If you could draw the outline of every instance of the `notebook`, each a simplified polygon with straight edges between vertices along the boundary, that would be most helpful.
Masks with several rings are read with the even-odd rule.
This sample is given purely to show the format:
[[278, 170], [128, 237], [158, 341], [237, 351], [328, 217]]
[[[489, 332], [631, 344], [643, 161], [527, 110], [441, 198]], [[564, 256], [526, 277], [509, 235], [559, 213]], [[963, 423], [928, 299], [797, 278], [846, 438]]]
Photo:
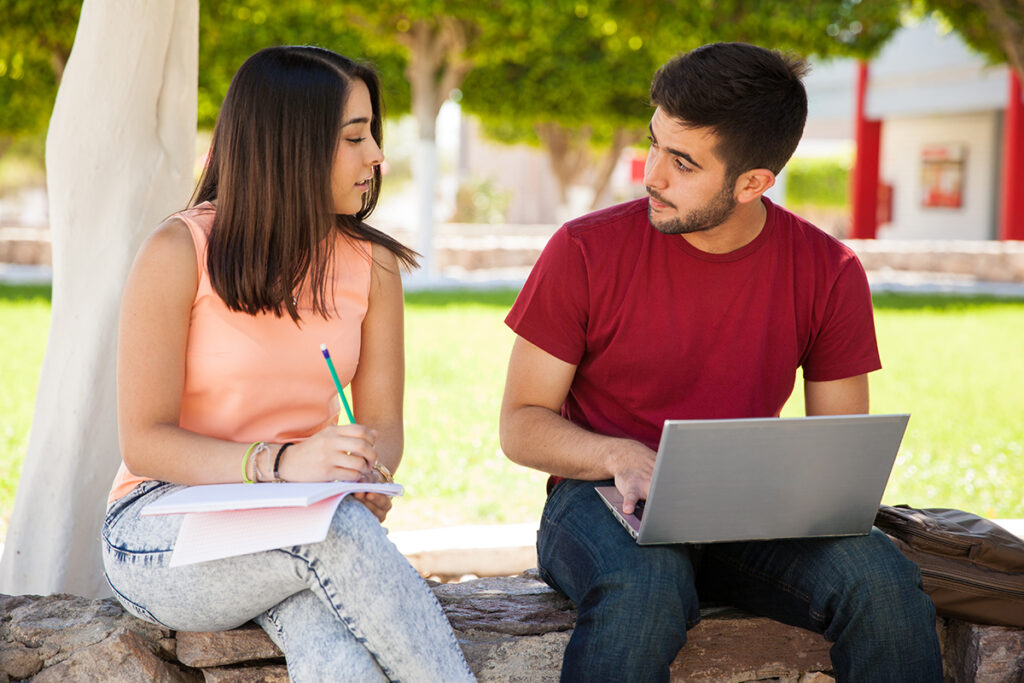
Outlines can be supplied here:
[[713, 420], [667, 420], [664, 425], [648, 496], [638, 516], [621, 512], [622, 497], [614, 486], [595, 487], [598, 494], [639, 544], [696, 543], [832, 536], [863, 535], [870, 530], [909, 419], [907, 414]]

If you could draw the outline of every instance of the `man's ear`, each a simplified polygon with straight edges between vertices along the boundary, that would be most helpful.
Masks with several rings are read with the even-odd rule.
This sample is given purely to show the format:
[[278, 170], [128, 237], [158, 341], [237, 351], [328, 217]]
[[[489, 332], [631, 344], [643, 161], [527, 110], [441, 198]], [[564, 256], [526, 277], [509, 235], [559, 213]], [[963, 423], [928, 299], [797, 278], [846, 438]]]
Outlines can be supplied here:
[[747, 203], [755, 200], [759, 200], [762, 195], [775, 184], [776, 177], [774, 173], [767, 169], [753, 169], [742, 173], [736, 180], [734, 191], [734, 197], [738, 203]]

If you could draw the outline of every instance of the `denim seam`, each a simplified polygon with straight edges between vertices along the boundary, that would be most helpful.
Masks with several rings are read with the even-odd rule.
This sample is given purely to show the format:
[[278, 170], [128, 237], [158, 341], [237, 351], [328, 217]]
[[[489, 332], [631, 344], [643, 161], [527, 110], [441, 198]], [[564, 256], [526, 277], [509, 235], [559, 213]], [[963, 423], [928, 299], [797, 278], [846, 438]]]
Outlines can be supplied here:
[[[453, 629], [448, 628], [446, 635], [450, 642], [455, 646], [455, 650], [461, 657], [464, 667], [466, 673], [473, 675], [463, 652]], [[411, 563], [405, 562], [405, 571], [413, 575], [415, 579], [422, 582], [423, 578]], [[451, 624], [438, 602], [437, 606], [445, 623]], [[434, 599], [436, 603], [436, 597]]]
[[741, 561], [726, 557], [717, 560], [730, 565], [751, 577], [776, 587], [784, 592], [796, 597], [805, 603], [812, 619], [820, 624], [824, 629], [825, 623], [825, 616], [814, 608], [809, 595], [786, 582], [780, 580]]
[[[278, 638], [284, 645], [288, 639], [284, 630], [278, 620], [276, 612], [276, 606], [266, 610], [267, 621], [273, 626]], [[288, 665], [288, 659], [286, 656], [285, 660], [286, 668], [288, 668], [288, 673], [289, 679], [294, 681], [295, 679], [294, 673]], [[281, 648], [283, 652], [285, 648]]]
[[134, 601], [128, 598], [114, 586], [106, 572], [104, 572], [104, 576], [108, 585], [114, 593], [118, 600], [127, 610], [127, 605], [134, 607], [141, 615], [145, 615], [145, 619], [162, 627], [174, 631], [171, 627], [161, 621], [154, 616], [151, 611]]
[[371, 648], [366, 638], [349, 615], [341, 610], [343, 606], [329, 580], [322, 579], [316, 566], [319, 562], [315, 559], [311, 560], [303, 555], [282, 548], [278, 550], [304, 562], [308, 571], [315, 579], [322, 593], [340, 621], [346, 626], [357, 642], [364, 646], [375, 660], [389, 680], [399, 682], [394, 673], [383, 663], [375, 650]]
[[124, 554], [130, 556], [138, 556], [142, 557], [173, 552], [173, 548], [146, 550], [142, 550], [132, 549], [117, 545], [112, 542], [106, 534], [103, 534], [103, 540], [105, 545], [112, 551]]

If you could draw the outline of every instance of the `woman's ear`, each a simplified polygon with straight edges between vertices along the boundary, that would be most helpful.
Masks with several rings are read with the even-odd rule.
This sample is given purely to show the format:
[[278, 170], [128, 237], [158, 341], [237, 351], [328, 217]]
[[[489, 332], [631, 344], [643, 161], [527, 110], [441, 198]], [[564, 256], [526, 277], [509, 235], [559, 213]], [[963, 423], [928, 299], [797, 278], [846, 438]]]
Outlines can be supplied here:
[[737, 178], [734, 191], [734, 196], [739, 203], [747, 203], [755, 200], [759, 200], [762, 195], [775, 184], [776, 175], [768, 169], [753, 169], [743, 173]]

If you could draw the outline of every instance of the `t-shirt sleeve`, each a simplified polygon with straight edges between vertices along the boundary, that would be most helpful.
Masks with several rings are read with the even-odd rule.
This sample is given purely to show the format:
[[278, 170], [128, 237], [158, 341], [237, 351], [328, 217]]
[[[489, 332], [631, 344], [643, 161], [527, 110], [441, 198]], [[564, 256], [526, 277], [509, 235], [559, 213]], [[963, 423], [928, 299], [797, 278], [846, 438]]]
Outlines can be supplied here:
[[582, 358], [586, 347], [586, 334], [589, 305], [588, 288], [588, 275], [584, 256], [579, 245], [564, 227], [554, 234], [544, 249], [505, 320], [506, 324], [517, 334], [538, 347], [567, 363], [578, 365]]
[[881, 365], [876, 339], [870, 291], [865, 271], [859, 261], [852, 256], [841, 270], [829, 294], [819, 331], [803, 364], [804, 378], [811, 381], [829, 381], [847, 378], [880, 369]]

